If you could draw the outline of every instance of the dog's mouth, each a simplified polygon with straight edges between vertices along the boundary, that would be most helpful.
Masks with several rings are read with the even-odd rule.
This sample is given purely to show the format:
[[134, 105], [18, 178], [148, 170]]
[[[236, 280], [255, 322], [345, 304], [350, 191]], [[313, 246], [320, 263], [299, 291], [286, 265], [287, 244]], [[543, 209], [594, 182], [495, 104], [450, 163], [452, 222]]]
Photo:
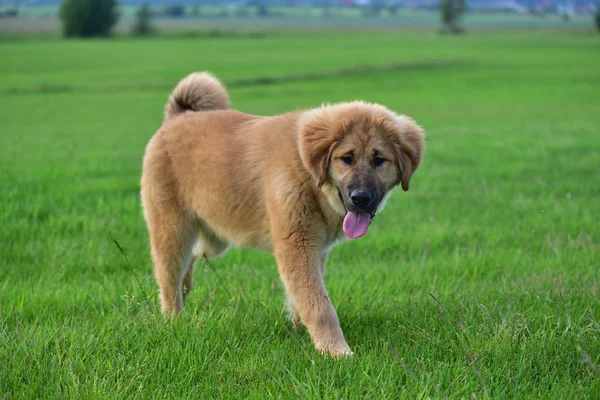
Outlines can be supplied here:
[[346, 214], [343, 223], [343, 229], [346, 235], [351, 239], [358, 239], [366, 234], [376, 214], [376, 208], [371, 212], [350, 211], [346, 205], [340, 190], [338, 189], [338, 194], [340, 199], [346, 210]]

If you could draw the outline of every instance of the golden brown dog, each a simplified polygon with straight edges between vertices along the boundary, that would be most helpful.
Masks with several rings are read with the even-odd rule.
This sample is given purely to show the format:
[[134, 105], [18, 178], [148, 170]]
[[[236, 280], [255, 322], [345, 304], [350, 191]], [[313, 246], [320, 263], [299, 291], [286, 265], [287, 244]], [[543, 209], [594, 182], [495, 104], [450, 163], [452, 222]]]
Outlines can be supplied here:
[[422, 160], [424, 132], [411, 118], [395, 114], [383, 106], [358, 101], [293, 112], [273, 117], [254, 116], [228, 109], [228, 96], [220, 81], [207, 73], [194, 73], [182, 80], [173, 91], [166, 106], [164, 123], [148, 144], [144, 158], [141, 195], [148, 228], [163, 314], [175, 314], [182, 310], [184, 298], [192, 286], [193, 264], [198, 257], [215, 257], [227, 249], [230, 244], [258, 248], [273, 252], [286, 291], [293, 320], [306, 326], [317, 349], [335, 356], [353, 354], [343, 336], [336, 313], [323, 283], [323, 270], [328, 252], [334, 244], [345, 237], [358, 238], [366, 233], [374, 215], [382, 208], [390, 192], [399, 184], [407, 191], [412, 176]]

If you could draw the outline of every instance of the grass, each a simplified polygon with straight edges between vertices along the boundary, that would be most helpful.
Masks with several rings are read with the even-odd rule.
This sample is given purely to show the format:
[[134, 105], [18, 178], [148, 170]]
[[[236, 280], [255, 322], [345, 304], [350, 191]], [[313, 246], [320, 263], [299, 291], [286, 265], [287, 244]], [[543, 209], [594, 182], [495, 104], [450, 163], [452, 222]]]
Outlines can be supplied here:
[[[168, 398], [175, 397], [314, 398], [595, 398], [600, 391], [599, 218], [600, 119], [598, 34], [592, 32], [480, 33], [457, 38], [426, 33], [372, 32], [285, 33], [251, 37], [94, 41], [0, 41], [0, 202], [0, 398]], [[282, 290], [271, 255], [237, 248], [208, 265], [199, 262], [195, 275], [197, 283], [182, 317], [171, 323], [160, 316], [138, 191], [143, 148], [158, 126], [169, 90], [184, 74], [208, 68], [233, 85], [230, 92], [235, 108], [258, 114], [273, 114], [327, 102], [362, 99], [381, 103], [417, 119], [428, 131], [427, 154], [407, 193], [396, 192], [365, 238], [335, 248], [326, 271], [326, 281], [354, 357], [335, 361], [315, 353], [307, 333], [294, 330], [284, 314]], [[417, 65], [436, 62], [437, 67], [386, 69], [386, 65]]]

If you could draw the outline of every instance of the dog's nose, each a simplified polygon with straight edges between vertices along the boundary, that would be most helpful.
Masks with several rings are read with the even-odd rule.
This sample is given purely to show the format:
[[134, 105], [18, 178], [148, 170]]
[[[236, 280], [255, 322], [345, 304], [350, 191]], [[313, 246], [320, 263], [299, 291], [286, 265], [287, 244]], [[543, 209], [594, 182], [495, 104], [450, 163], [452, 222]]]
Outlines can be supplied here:
[[370, 192], [358, 190], [354, 190], [351, 194], [350, 198], [351, 198], [352, 203], [358, 207], [363, 208], [367, 206], [371, 203], [372, 197]]

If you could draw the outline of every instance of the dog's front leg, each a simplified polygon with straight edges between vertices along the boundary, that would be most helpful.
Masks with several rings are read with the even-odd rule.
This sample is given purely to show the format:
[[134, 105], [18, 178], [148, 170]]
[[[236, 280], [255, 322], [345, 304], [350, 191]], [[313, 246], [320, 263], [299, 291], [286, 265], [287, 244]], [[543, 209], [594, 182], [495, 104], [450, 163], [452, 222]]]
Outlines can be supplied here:
[[296, 311], [309, 333], [317, 350], [324, 353], [329, 353], [333, 356], [351, 355], [352, 353], [344, 338], [336, 312], [330, 300], [324, 285], [322, 273], [322, 258], [319, 251], [311, 246], [310, 241], [302, 237], [300, 232], [295, 232], [293, 235], [277, 242], [275, 249], [275, 253], [281, 278], [284, 284], [292, 309]]
[[[295, 328], [298, 329], [302, 326], [302, 321], [298, 312], [295, 308], [288, 295], [286, 305], [290, 314], [290, 318]], [[320, 261], [320, 272], [323, 277], [324, 271], [324, 266], [325, 266], [328, 254], [329, 253], [325, 252], [321, 254]]]

